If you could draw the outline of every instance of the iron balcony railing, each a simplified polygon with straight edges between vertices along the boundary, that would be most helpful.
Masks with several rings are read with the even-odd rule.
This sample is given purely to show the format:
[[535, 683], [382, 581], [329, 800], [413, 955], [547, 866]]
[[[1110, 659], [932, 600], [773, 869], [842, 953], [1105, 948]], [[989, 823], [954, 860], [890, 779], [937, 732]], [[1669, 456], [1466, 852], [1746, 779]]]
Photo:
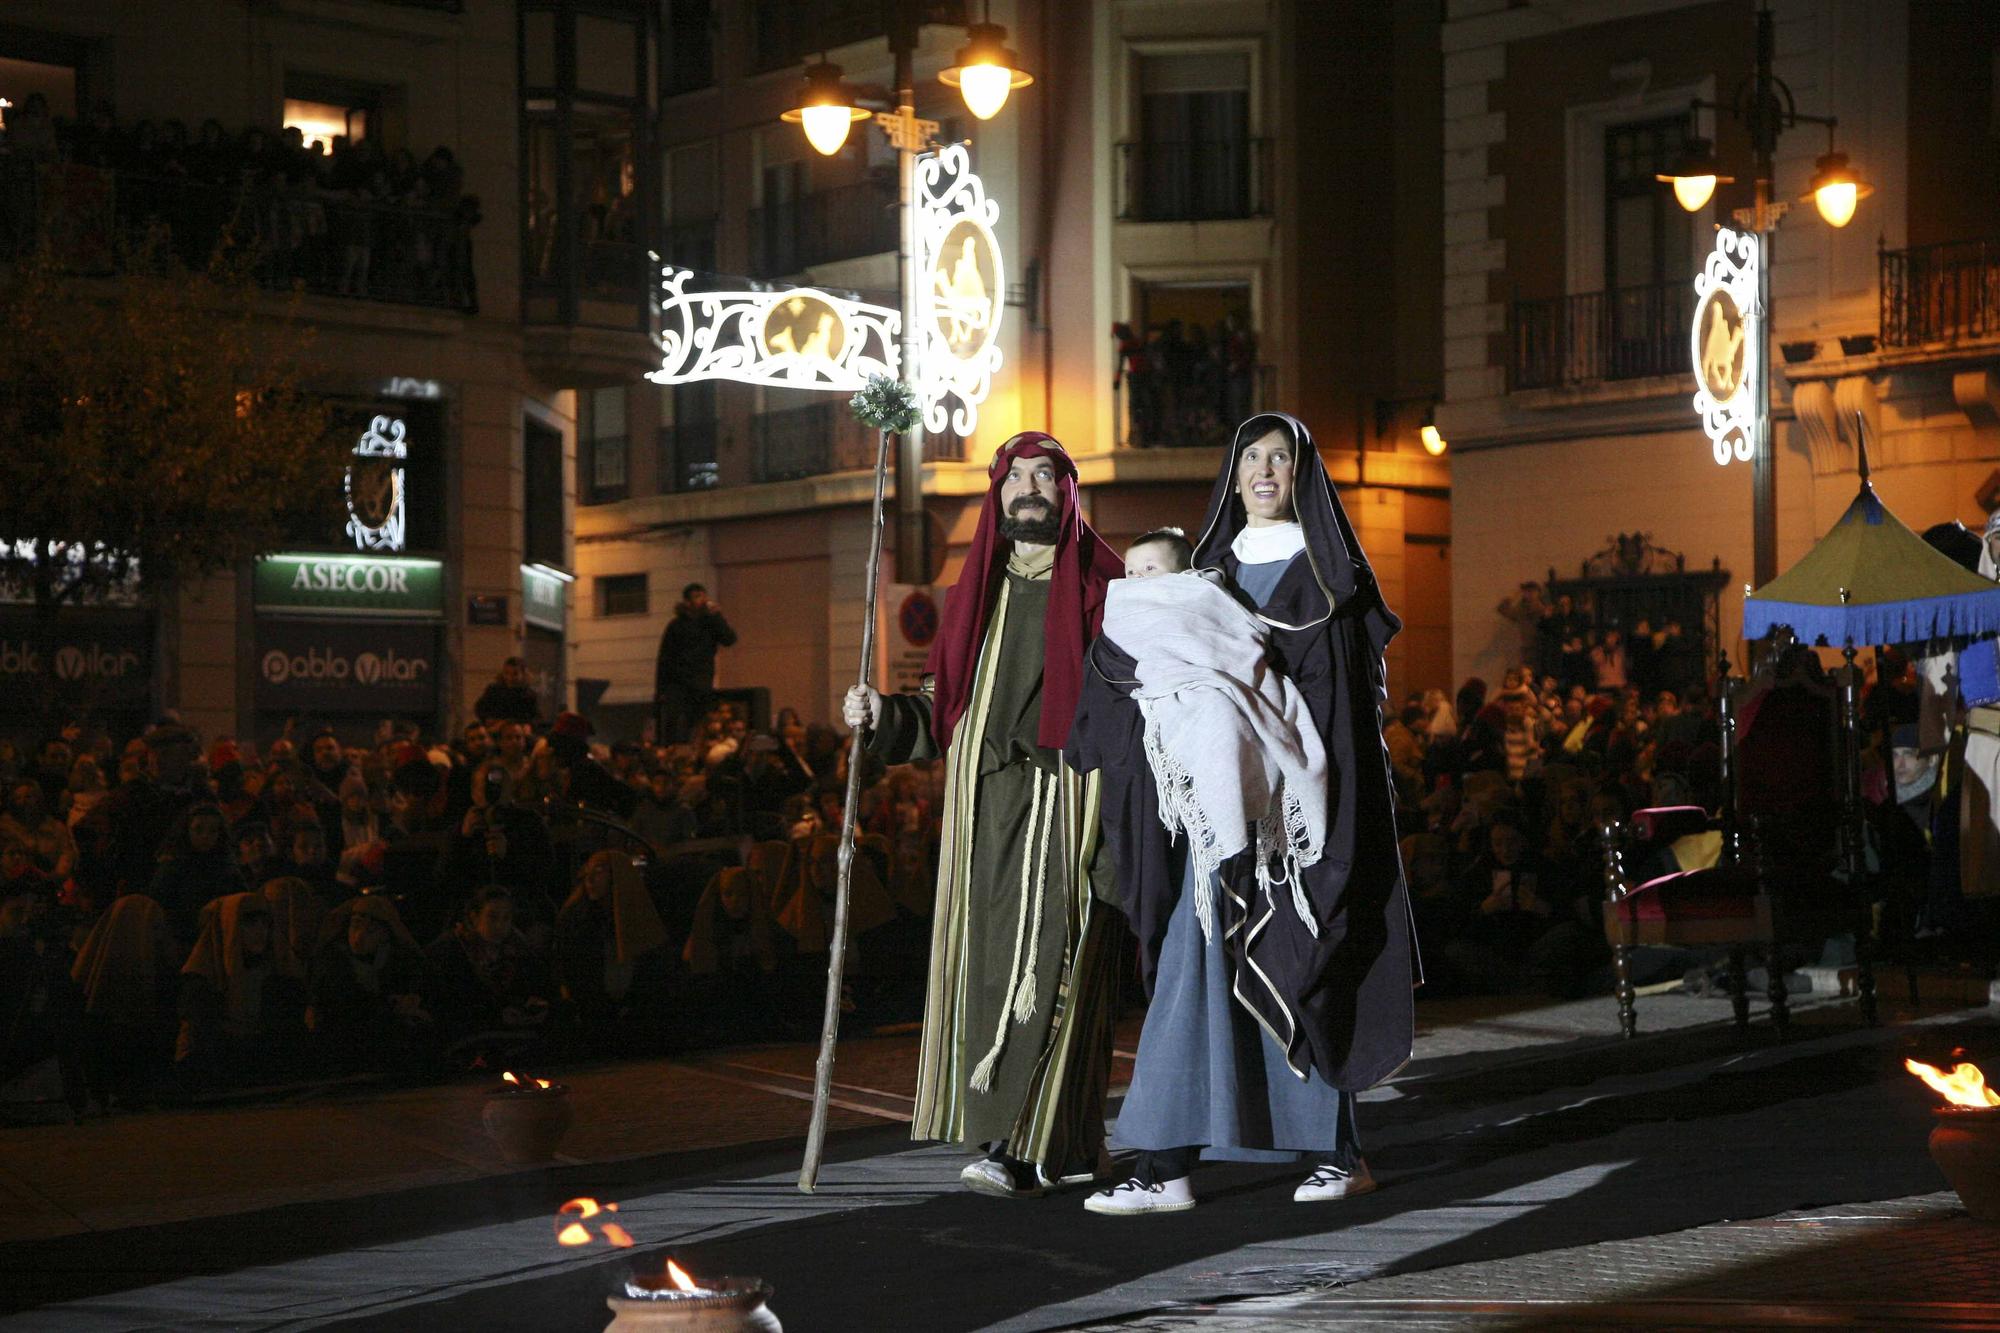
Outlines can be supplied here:
[[1880, 342], [1884, 347], [1909, 347], [1938, 342], [1989, 337], [2000, 333], [2000, 240], [1969, 240], [1879, 252]]
[[1237, 425], [1258, 412], [1277, 409], [1276, 367], [1265, 363], [1232, 370], [1218, 362], [1155, 371], [1147, 366], [1127, 367], [1118, 386], [1121, 443], [1131, 447], [1213, 447], [1227, 444]]
[[1590, 384], [1687, 372], [1693, 298], [1691, 285], [1678, 281], [1545, 300], [1513, 302], [1508, 318], [1508, 386], [1510, 391]]
[[[813, 404], [761, 414], [752, 419], [751, 481], [756, 482], [784, 481], [874, 467], [877, 442], [875, 432], [858, 421], [842, 401]], [[924, 437], [924, 462], [963, 461], [966, 441], [956, 434], [933, 435], [927, 432]]]
[[812, 193], [749, 212], [752, 276], [771, 277], [794, 273], [818, 265], [898, 249], [899, 228], [894, 187], [871, 180]]
[[172, 255], [191, 268], [203, 268], [225, 239], [248, 250], [256, 280], [275, 289], [300, 287], [317, 294], [471, 311], [477, 308], [470, 235], [478, 220], [476, 205], [464, 200], [451, 209], [360, 202], [281, 184], [218, 186], [177, 178], [158, 178], [68, 164], [33, 164], [0, 155], [0, 258], [14, 258], [44, 240], [68, 267], [82, 272], [113, 273], [121, 260], [121, 241], [136, 242], [158, 229]]
[[681, 421], [658, 430], [659, 488], [664, 492], [677, 492], [715, 488], [719, 482], [718, 452], [719, 424], [715, 419]]
[[1268, 216], [1271, 212], [1271, 142], [1260, 137], [1201, 141], [1144, 141], [1119, 145], [1122, 162], [1119, 218], [1130, 221], [1209, 221]]

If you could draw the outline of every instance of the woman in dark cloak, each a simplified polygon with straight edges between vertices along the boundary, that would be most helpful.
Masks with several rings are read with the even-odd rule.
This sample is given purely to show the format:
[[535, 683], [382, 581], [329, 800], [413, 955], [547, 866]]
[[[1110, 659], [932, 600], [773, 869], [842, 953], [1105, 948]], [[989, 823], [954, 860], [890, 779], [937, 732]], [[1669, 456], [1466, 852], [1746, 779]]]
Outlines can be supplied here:
[[1281, 875], [1261, 887], [1253, 851], [1223, 864], [1214, 896], [1221, 924], [1208, 941], [1196, 920], [1186, 841], [1169, 842], [1145, 750], [1132, 655], [1103, 637], [1092, 648], [1068, 758], [1080, 770], [1104, 772], [1103, 829], [1119, 872], [1121, 901], [1139, 939], [1142, 974], [1151, 1002], [1115, 1139], [1141, 1152], [1133, 1178], [1086, 1201], [1090, 1210], [1121, 1215], [1192, 1207], [1188, 1179], [1196, 1159], [1315, 1163], [1293, 1199], [1314, 1202], [1348, 1197], [1374, 1188], [1356, 1137], [1352, 1096], [1396, 1072], [1412, 1051], [1416, 955], [1398, 849], [1388, 757], [1381, 736], [1384, 649], [1401, 624], [1385, 604], [1305, 426], [1290, 416], [1266, 413], [1243, 423], [1214, 489], [1193, 563], [1223, 573], [1230, 589], [1268, 625], [1271, 663], [1299, 689], [1325, 746], [1328, 808], [1322, 857], [1298, 873], [1314, 920], [1303, 920]]

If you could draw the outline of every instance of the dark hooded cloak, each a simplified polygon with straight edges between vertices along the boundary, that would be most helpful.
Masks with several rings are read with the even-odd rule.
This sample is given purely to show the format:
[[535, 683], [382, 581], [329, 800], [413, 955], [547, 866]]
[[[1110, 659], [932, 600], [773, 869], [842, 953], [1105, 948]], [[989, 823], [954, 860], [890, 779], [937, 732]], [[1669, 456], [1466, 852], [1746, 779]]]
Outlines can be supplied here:
[[[1240, 426], [1215, 486], [1194, 555], [1196, 567], [1222, 569], [1236, 587], [1238, 563], [1230, 545], [1247, 520], [1233, 485], [1242, 449], [1275, 428], [1287, 432], [1295, 446], [1294, 503], [1306, 545], [1257, 614], [1269, 624], [1272, 662], [1300, 689], [1326, 746], [1329, 808], [1323, 858], [1303, 872], [1304, 887], [1319, 926], [1315, 937], [1282, 894], [1274, 904], [1257, 887], [1254, 862], [1247, 854], [1225, 864], [1219, 900], [1237, 995], [1281, 1045], [1295, 1074], [1312, 1067], [1331, 1086], [1352, 1091], [1375, 1085], [1407, 1061], [1412, 1051], [1416, 952], [1397, 842], [1389, 760], [1381, 734], [1381, 710], [1386, 694], [1383, 653], [1401, 623], [1384, 603], [1369, 565], [1305, 426], [1286, 414], [1261, 414]], [[1171, 845], [1158, 817], [1157, 794], [1143, 748], [1143, 722], [1129, 694], [1135, 682], [1132, 656], [1102, 637], [1091, 648], [1068, 758], [1080, 771], [1104, 773], [1102, 831], [1118, 868], [1122, 904], [1140, 940], [1142, 972], [1149, 994], [1181, 879], [1184, 848]]]

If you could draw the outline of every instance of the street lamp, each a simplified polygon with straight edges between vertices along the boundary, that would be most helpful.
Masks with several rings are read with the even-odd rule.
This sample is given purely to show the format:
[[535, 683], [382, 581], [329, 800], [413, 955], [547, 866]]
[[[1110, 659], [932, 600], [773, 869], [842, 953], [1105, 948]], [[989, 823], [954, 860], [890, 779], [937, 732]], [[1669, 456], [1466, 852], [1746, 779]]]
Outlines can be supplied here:
[[[1756, 11], [1756, 68], [1727, 104], [1695, 100], [1692, 108], [1729, 114], [1746, 128], [1755, 154], [1755, 194], [1753, 206], [1733, 211], [1738, 226], [1757, 236], [1757, 290], [1754, 314], [1762, 338], [1773, 328], [1770, 274], [1776, 229], [1789, 208], [1788, 202], [1773, 199], [1774, 158], [1780, 134], [1803, 123], [1824, 126], [1830, 139], [1837, 120], [1798, 112], [1790, 88], [1774, 75], [1775, 51], [1774, 18], [1768, 6]], [[1761, 347], [1750, 360], [1755, 421], [1750, 456], [1753, 473], [1753, 579], [1759, 588], [1776, 576], [1775, 461], [1771, 438], [1769, 358]], [[1807, 196], [1830, 225], [1841, 228], [1851, 220], [1859, 200], [1873, 192], [1829, 141], [1829, 151], [1819, 159]], [[1694, 213], [1707, 205], [1718, 182], [1724, 181], [1708, 141], [1690, 138], [1674, 168], [1656, 178], [1671, 185], [1682, 208]]]
[[[888, 40], [894, 60], [895, 109], [874, 112], [872, 118], [897, 152], [899, 189], [900, 373], [905, 382], [914, 382], [921, 341], [917, 324], [917, 255], [916, 158], [931, 148], [940, 124], [916, 116], [914, 57], [923, 20], [915, 0], [893, 0], [888, 6]], [[967, 25], [968, 41], [938, 78], [946, 85], [958, 87], [970, 112], [983, 121], [998, 113], [1012, 90], [1032, 84], [1032, 76], [1019, 68], [1018, 56], [1008, 46], [1005, 26], [983, 22]], [[898, 580], [915, 584], [930, 581], [930, 537], [922, 497], [923, 427], [921, 423], [901, 436], [896, 483]], [[807, 90], [800, 106], [783, 114], [783, 121], [800, 124], [816, 150], [829, 156], [840, 149], [853, 122], [871, 118], [842, 79], [840, 68], [822, 61], [805, 71]]]

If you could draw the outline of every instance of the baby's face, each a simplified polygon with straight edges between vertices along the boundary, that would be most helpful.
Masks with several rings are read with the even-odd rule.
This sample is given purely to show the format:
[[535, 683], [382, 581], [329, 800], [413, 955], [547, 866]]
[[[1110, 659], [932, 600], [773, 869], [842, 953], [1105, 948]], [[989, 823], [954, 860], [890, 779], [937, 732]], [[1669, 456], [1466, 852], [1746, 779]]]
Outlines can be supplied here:
[[1125, 556], [1125, 578], [1136, 579], [1181, 572], [1181, 567], [1175, 557], [1175, 553], [1165, 544], [1160, 542], [1151, 542], [1132, 546]]

